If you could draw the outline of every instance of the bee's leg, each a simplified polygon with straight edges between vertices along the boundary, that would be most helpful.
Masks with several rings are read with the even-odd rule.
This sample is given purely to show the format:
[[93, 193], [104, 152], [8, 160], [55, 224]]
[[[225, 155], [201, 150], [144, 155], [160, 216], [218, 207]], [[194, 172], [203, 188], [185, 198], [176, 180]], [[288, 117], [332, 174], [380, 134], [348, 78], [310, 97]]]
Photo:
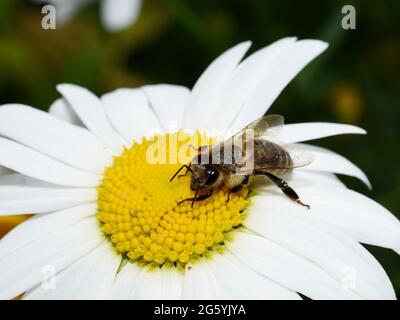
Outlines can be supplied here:
[[276, 176], [271, 173], [263, 171], [255, 171], [255, 174], [267, 176], [273, 183], [281, 189], [284, 194], [294, 201], [298, 203], [303, 206], [308, 207], [306, 208], [310, 209], [310, 206], [302, 202], [297, 194], [287, 183], [287, 182]]
[[231, 192], [232, 193], [237, 193], [241, 191], [245, 186], [247, 186], [249, 181], [250, 175], [246, 175], [241, 183], [238, 185], [229, 190], [228, 195], [226, 202], [229, 202]]
[[186, 170], [184, 174], [181, 174], [176, 177], [180, 178], [187, 175], [188, 171], [189, 172], [193, 173], [192, 169], [190, 169], [190, 163], [189, 166], [186, 166]]
[[170, 180], [170, 182], [174, 179], [183, 168], [186, 168], [186, 173], [183, 175], [186, 175], [188, 171], [189, 171], [193, 173], [192, 169], [190, 168], [190, 164], [189, 166], [187, 165], [182, 165], [172, 177]]
[[192, 206], [191, 204], [192, 208], [195, 201], [201, 201], [205, 200], [210, 197], [213, 193], [212, 189], [211, 191], [210, 189], [207, 193], [199, 196], [197, 196], [197, 191], [195, 197], [191, 198], [188, 198], [178, 202], [178, 205], [182, 204], [184, 202], [188, 201], [192, 201]]
[[214, 191], [210, 190], [205, 194], [201, 195], [196, 198], [196, 201], [201, 201], [205, 200], [210, 197], [213, 193], [213, 192]]

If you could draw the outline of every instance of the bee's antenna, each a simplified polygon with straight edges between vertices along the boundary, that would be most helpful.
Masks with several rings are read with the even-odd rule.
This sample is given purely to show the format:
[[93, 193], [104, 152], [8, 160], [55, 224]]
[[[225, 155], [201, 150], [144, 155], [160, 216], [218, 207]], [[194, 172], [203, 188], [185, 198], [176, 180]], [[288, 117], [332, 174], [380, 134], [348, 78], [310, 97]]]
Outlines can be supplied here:
[[170, 182], [174, 179], [183, 168], [185, 168], [192, 173], [193, 173], [192, 169], [190, 169], [190, 164], [189, 166], [185, 164], [181, 166], [172, 177], [170, 180]]

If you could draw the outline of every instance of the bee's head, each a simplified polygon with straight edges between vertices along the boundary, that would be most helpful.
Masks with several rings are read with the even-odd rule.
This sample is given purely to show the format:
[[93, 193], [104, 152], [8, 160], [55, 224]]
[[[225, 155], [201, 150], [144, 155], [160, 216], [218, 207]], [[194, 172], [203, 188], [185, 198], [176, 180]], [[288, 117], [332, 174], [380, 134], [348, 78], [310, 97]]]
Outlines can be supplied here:
[[191, 166], [192, 170], [191, 182], [190, 187], [192, 191], [194, 191], [198, 190], [206, 186], [211, 186], [215, 184], [219, 176], [219, 173], [218, 168], [211, 164], [194, 164]]

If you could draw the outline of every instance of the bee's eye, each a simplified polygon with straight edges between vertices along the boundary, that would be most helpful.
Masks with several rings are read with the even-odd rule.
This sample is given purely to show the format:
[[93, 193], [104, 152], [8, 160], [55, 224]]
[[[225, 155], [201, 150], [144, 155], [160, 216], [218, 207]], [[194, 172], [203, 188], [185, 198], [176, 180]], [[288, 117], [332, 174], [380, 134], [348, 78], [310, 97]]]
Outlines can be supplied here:
[[216, 182], [217, 179], [219, 175], [219, 172], [217, 170], [213, 169], [209, 169], [208, 171], [207, 169], [207, 178], [206, 183], [207, 185], [211, 185]]

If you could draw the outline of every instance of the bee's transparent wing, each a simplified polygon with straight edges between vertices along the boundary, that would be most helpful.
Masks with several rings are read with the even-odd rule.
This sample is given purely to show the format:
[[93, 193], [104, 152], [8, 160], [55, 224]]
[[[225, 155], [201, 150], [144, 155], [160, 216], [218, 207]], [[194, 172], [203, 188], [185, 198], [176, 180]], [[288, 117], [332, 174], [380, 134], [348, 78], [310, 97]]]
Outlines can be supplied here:
[[292, 163], [289, 168], [295, 168], [307, 166], [315, 160], [315, 158], [314, 154], [308, 152], [303, 150], [291, 150], [290, 146], [287, 146], [286, 149], [289, 153], [292, 161]]
[[248, 125], [240, 131], [228, 139], [223, 142], [229, 145], [229, 144], [239, 146], [245, 150], [247, 142], [257, 139], [264, 139], [273, 140], [273, 137], [278, 136], [284, 124], [284, 117], [280, 115], [276, 114], [270, 114], [262, 117], [254, 121]]
[[267, 115], [260, 118], [251, 123], [241, 130], [241, 131], [234, 135], [234, 137], [243, 135], [247, 130], [252, 130], [255, 139], [256, 138], [267, 136], [277, 136], [281, 130], [284, 124], [284, 116], [277, 114], [270, 114], [272, 115]]
[[277, 114], [270, 114], [262, 117], [254, 121], [237, 133], [229, 138], [214, 145], [210, 146], [202, 146], [200, 152], [206, 151], [210, 152], [214, 155], [218, 155], [217, 160], [222, 161], [220, 157], [221, 153], [219, 151], [223, 150], [223, 153], [227, 153], [226, 159], [231, 159], [232, 168], [238, 168], [243, 167], [243, 161], [236, 161], [242, 157], [237, 156], [242, 153], [243, 150], [246, 150], [248, 142], [251, 142], [256, 139], [272, 137], [277, 136], [284, 124], [284, 117]]

